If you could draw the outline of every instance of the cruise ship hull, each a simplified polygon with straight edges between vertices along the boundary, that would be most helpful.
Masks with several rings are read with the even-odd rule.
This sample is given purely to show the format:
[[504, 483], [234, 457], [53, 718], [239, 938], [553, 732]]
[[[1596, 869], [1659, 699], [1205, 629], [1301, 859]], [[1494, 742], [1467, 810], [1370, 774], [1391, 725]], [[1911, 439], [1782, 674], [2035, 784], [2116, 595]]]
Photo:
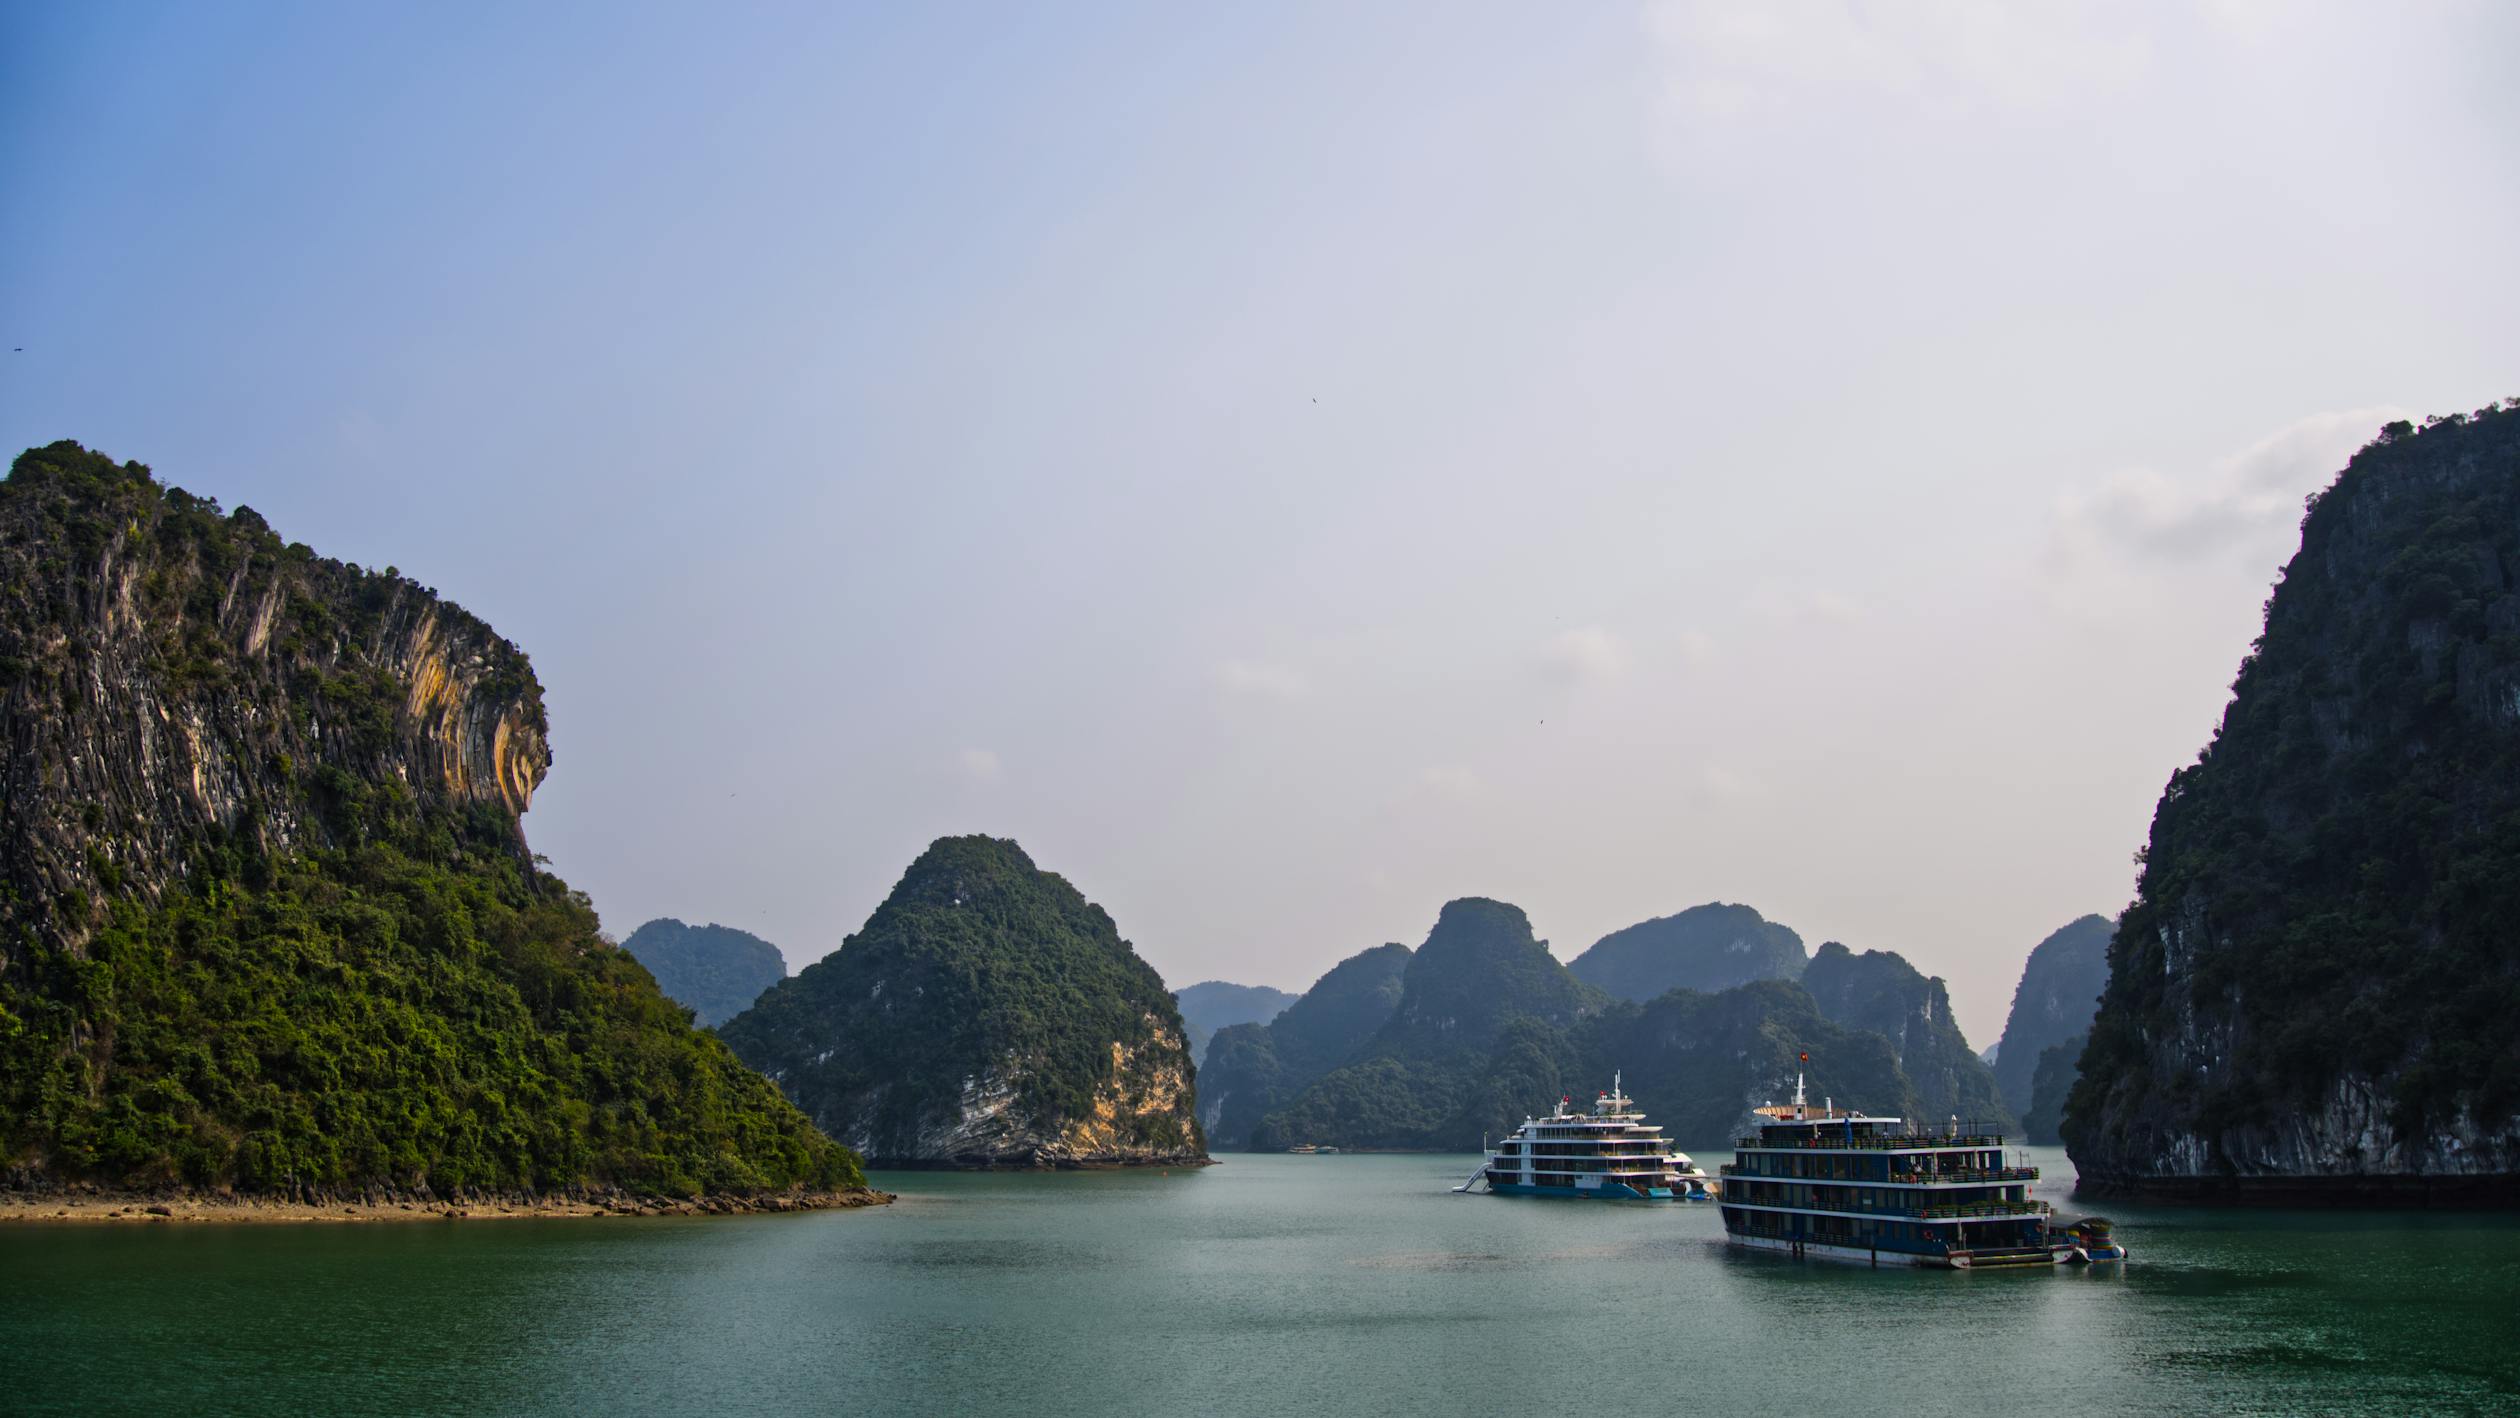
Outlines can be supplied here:
[[1489, 1188], [1493, 1195], [1630, 1201], [1643, 1200], [1667, 1201], [1674, 1198], [1669, 1188], [1648, 1188], [1641, 1191], [1623, 1184], [1614, 1184], [1592, 1187], [1541, 1186], [1491, 1181]]
[[1773, 1251], [1803, 1259], [1827, 1260], [1874, 1266], [1907, 1266], [1927, 1268], [1961, 1269], [2059, 1265], [2070, 1260], [2074, 1248], [2065, 1246], [1985, 1254], [1963, 1252], [1926, 1254], [1737, 1234], [1730, 1237], [1732, 1244], [1747, 1248]]

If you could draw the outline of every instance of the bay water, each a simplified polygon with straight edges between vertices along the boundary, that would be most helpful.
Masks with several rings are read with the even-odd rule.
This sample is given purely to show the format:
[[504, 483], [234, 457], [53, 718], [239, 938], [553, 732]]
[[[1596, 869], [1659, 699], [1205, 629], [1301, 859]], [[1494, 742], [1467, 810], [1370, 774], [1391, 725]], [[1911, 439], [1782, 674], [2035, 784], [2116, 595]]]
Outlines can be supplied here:
[[[1501, 1418], [1533, 1414], [2359, 1414], [2520, 1412], [2520, 1217], [2480, 1213], [2282, 1212], [2109, 1204], [2130, 1263], [2022, 1272], [1881, 1271], [1728, 1250], [1714, 1206], [1547, 1201], [1451, 1194], [1472, 1156], [1232, 1156], [1203, 1171], [1050, 1174], [893, 1173], [876, 1180], [902, 1200], [881, 1210], [743, 1217], [265, 1225], [0, 1225], [0, 1412], [52, 1414], [1355, 1414]], [[2031, 1149], [2049, 1179], [2037, 1193], [2075, 1212], [2062, 1152]]]

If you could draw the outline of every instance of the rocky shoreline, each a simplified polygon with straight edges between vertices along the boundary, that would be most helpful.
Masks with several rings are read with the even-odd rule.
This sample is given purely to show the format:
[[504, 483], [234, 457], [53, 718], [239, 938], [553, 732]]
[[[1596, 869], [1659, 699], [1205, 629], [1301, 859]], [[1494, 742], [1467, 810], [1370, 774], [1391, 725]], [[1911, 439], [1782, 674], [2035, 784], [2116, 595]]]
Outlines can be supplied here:
[[1077, 1156], [1044, 1151], [1010, 1156], [976, 1154], [948, 1157], [868, 1158], [865, 1165], [871, 1171], [1043, 1172], [1194, 1169], [1218, 1165], [1218, 1160], [1202, 1153], [1143, 1156]]
[[896, 1200], [892, 1194], [870, 1189], [708, 1195], [688, 1198], [642, 1197], [623, 1192], [595, 1191], [555, 1194], [462, 1194], [446, 1196], [352, 1194], [319, 1198], [200, 1192], [187, 1190], [121, 1191], [97, 1188], [0, 1189], [0, 1222], [87, 1223], [338, 1223], [520, 1218], [739, 1215], [842, 1209], [884, 1205]]
[[2078, 1200], [2128, 1199], [2151, 1202], [2301, 1209], [2382, 1207], [2396, 1209], [2505, 1210], [2520, 1208], [2520, 1176], [2511, 1173], [2310, 1175], [2245, 1174], [2118, 1176], [2086, 1174], [2080, 1175], [2073, 1193]]

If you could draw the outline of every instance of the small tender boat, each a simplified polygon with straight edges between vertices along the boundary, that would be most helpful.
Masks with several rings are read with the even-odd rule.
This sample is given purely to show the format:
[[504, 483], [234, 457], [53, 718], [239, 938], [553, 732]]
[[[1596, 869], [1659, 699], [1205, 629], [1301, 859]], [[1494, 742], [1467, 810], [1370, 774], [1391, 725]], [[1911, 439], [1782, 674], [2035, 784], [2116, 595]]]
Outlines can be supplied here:
[[2074, 1222], [2055, 1233], [2075, 1247], [2068, 1263], [2083, 1263], [2121, 1261], [2126, 1260], [2128, 1252], [2113, 1236], [2113, 1223], [2104, 1217], [2087, 1217]]
[[1479, 1170], [1454, 1190], [1465, 1192], [1484, 1186], [1491, 1194], [1617, 1200], [1707, 1199], [1709, 1176], [1684, 1154], [1674, 1152], [1659, 1127], [1646, 1125], [1614, 1074], [1613, 1089], [1599, 1095], [1590, 1114], [1573, 1112], [1571, 1098], [1561, 1098], [1551, 1116], [1529, 1119], [1494, 1148]]

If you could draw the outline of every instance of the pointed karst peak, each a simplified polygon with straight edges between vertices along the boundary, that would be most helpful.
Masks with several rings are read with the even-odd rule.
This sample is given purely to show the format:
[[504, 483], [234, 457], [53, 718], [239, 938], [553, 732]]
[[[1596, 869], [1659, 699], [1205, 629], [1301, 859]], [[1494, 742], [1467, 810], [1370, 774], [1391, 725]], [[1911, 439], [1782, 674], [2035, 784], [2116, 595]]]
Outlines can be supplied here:
[[1992, 1066], [2008, 1107], [2026, 1119], [2032, 1111], [2037, 1070], [2043, 1054], [2088, 1032], [2108, 977], [2107, 957], [2116, 923], [2096, 914], [2083, 916], [2049, 934], [2028, 953]]
[[1446, 902], [1426, 943], [1428, 949], [1446, 951], [1483, 946], [1533, 945], [1545, 950], [1545, 942], [1537, 941], [1526, 913], [1517, 906], [1488, 898], [1468, 897]]
[[958, 880], [968, 880], [976, 890], [998, 879], [1036, 872], [1037, 866], [1014, 839], [969, 834], [942, 836], [925, 848], [906, 870], [897, 890], [915, 887], [951, 886]]
[[1526, 914], [1516, 906], [1486, 898], [1465, 898], [1446, 903], [1424, 944], [1407, 964], [1402, 1001], [1384, 1033], [1393, 1052], [1403, 1054], [1431, 1028], [1451, 1042], [1484, 1037], [1502, 1020], [1517, 1013], [1558, 1021], [1569, 1020], [1600, 1003], [1603, 997], [1568, 973], [1535, 935]]
[[829, 1134], [855, 1139], [871, 1157], [924, 1165], [1058, 1165], [1195, 1162], [1203, 1151], [1191, 1090], [1191, 1065], [1178, 1006], [1154, 970], [1136, 955], [1109, 915], [1063, 878], [1038, 868], [1012, 840], [975, 836], [939, 838], [913, 862], [890, 895], [840, 949], [770, 990], [720, 1031], [741, 1057], [775, 1079]]

